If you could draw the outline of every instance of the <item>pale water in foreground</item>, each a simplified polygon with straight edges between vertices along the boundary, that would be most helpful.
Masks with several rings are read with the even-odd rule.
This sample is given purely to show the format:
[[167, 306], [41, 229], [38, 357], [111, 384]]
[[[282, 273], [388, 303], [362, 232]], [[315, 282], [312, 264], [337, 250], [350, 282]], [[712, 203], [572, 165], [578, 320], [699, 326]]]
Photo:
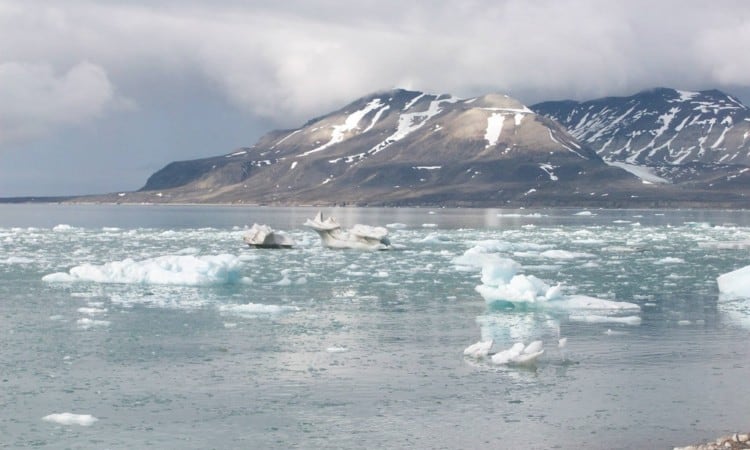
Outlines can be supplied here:
[[[659, 211], [353, 209], [326, 210], [344, 224], [388, 225], [394, 249], [384, 252], [333, 251], [321, 248], [316, 234], [300, 225], [317, 210], [219, 207], [4, 205], [0, 213], [0, 448], [81, 448], [672, 448], [748, 428], [750, 421], [750, 300], [720, 297], [716, 277], [750, 265], [750, 214], [743, 212]], [[541, 339], [544, 351], [532, 365], [503, 364], [463, 355], [468, 346], [491, 339], [493, 353]], [[243, 247], [241, 233], [255, 221], [289, 233], [299, 243], [294, 250], [260, 250]], [[479, 295], [511, 288], [498, 281], [512, 265], [517, 276], [514, 294], [524, 295], [538, 288], [521, 282], [539, 281], [562, 302], [506, 303]], [[637, 308], [609, 308], [627, 302]], [[575, 302], [592, 296], [598, 303]]]

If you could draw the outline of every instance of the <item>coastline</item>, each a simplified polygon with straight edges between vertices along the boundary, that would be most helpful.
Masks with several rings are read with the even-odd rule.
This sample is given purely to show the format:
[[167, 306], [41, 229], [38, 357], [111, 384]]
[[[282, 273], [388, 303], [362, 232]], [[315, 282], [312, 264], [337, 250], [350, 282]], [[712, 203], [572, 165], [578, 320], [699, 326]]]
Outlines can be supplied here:
[[738, 450], [750, 449], [750, 433], [735, 433], [731, 435], [721, 437], [712, 442], [690, 445], [682, 447], [674, 447], [674, 450], [717, 450], [721, 449]]
[[278, 202], [256, 202], [230, 201], [226, 202], [186, 201], [177, 201], [146, 199], [125, 200], [112, 198], [110, 194], [103, 195], [49, 196], [0, 197], [0, 204], [36, 204], [115, 205], [126, 206], [130, 205], [145, 206], [153, 205], [168, 206], [258, 207], [281, 208], [388, 208], [479, 209], [575, 209], [648, 210], [702, 210], [741, 211], [750, 209], [750, 203], [733, 201], [721, 202], [704, 202], [692, 200], [679, 201], [669, 200], [654, 202], [627, 202], [617, 201], [613, 202], [601, 201], [579, 202], [574, 201], [568, 202], [518, 202], [499, 204], [492, 202], [480, 202], [472, 201], [460, 202], [452, 201], [441, 203], [397, 202], [347, 202], [325, 201], [312, 203]]

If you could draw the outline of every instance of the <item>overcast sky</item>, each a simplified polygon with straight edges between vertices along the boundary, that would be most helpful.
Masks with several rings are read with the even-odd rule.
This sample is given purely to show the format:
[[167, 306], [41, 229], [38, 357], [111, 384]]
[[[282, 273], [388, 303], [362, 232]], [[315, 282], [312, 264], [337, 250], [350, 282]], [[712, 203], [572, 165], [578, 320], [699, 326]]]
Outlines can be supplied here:
[[719, 88], [750, 104], [750, 5], [747, 0], [643, 0], [462, 0], [458, 2], [374, 0], [355, 1], [303, 0], [242, 1], [238, 0], [97, 0], [0, 0], [0, 197], [99, 193], [139, 189], [151, 173], [172, 161], [219, 155], [252, 144], [269, 129], [298, 127], [308, 119], [328, 112], [371, 92], [398, 87], [465, 97], [492, 92], [505, 93], [527, 104], [554, 99], [587, 99], [608, 95], [628, 95], [656, 85], [691, 90]]

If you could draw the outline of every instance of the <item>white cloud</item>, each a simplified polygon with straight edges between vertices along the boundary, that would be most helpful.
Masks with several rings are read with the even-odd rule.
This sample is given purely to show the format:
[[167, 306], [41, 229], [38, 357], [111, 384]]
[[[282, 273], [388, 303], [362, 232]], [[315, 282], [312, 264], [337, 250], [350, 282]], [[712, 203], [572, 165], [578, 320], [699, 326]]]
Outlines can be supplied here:
[[58, 74], [47, 64], [34, 64], [15, 62], [0, 62], [0, 143], [11, 142], [44, 134], [60, 126], [73, 125], [84, 123], [103, 114], [106, 109], [115, 105], [128, 105], [126, 101], [118, 99], [103, 68], [88, 62], [80, 62], [64, 73]]
[[[723, 84], [750, 86], [746, 49], [750, 46], [750, 12], [743, 1], [725, 0], [707, 4], [699, 2], [634, 0], [629, 2], [593, 0], [481, 0], [439, 3], [388, 0], [344, 3], [327, 1], [245, 2], [225, 0], [208, 4], [194, 1], [130, 2], [69, 0], [65, 2], [0, 0], [0, 55], [8, 55], [11, 61], [35, 61], [60, 71], [83, 60], [95, 61], [102, 77], [89, 70], [88, 75], [99, 80], [99, 97], [92, 92], [91, 106], [112, 97], [115, 85], [137, 100], [187, 74], [247, 111], [289, 126], [374, 90], [406, 85], [419, 89], [467, 96], [496, 90], [530, 102], [564, 97], [581, 99], [614, 94], [627, 94], [658, 85], [692, 89], [719, 87]], [[51, 78], [28, 68], [38, 78]], [[64, 84], [66, 75], [53, 78]]]

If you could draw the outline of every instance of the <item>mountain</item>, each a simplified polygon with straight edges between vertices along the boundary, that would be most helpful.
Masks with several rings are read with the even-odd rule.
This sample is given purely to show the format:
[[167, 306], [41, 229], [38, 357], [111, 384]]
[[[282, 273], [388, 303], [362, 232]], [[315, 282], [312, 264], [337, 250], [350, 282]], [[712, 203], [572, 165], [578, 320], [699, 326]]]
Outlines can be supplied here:
[[198, 160], [174, 162], [152, 175], [140, 192], [118, 194], [117, 201], [204, 202], [266, 204], [440, 205], [491, 206], [547, 204], [607, 204], [637, 198], [659, 201], [655, 191], [627, 172], [607, 165], [589, 147], [582, 145], [555, 122], [539, 115], [512, 98], [495, 94], [467, 99], [402, 90], [392, 90], [366, 96], [334, 112], [311, 120], [298, 129], [269, 132], [251, 147], [239, 149], [228, 154]]
[[630, 170], [643, 170], [672, 183], [690, 183], [707, 188], [726, 183], [748, 186], [750, 174], [746, 174], [750, 165], [750, 109], [734, 98], [717, 90], [690, 92], [664, 88], [657, 88], [626, 97], [609, 97], [582, 102], [570, 101], [553, 101], [536, 104], [530, 108], [536, 112], [560, 123], [577, 139], [591, 147], [605, 160]]
[[[336, 111], [311, 120], [296, 129], [269, 132], [251, 147], [237, 149], [227, 154], [196, 160], [172, 162], [152, 175], [141, 190], [86, 198], [90, 201], [226, 203], [281, 205], [475, 206], [480, 207], [563, 206], [623, 207], [702, 206], [732, 207], [745, 202], [745, 192], [736, 191], [734, 183], [709, 187], [687, 183], [653, 183], [661, 180], [645, 168], [605, 161], [595, 150], [597, 141], [582, 128], [574, 128], [583, 140], [567, 132], [558, 122], [542, 115], [506, 95], [492, 94], [466, 99], [406, 90], [392, 90], [365, 96]], [[724, 140], [729, 142], [736, 138], [727, 131]]]

